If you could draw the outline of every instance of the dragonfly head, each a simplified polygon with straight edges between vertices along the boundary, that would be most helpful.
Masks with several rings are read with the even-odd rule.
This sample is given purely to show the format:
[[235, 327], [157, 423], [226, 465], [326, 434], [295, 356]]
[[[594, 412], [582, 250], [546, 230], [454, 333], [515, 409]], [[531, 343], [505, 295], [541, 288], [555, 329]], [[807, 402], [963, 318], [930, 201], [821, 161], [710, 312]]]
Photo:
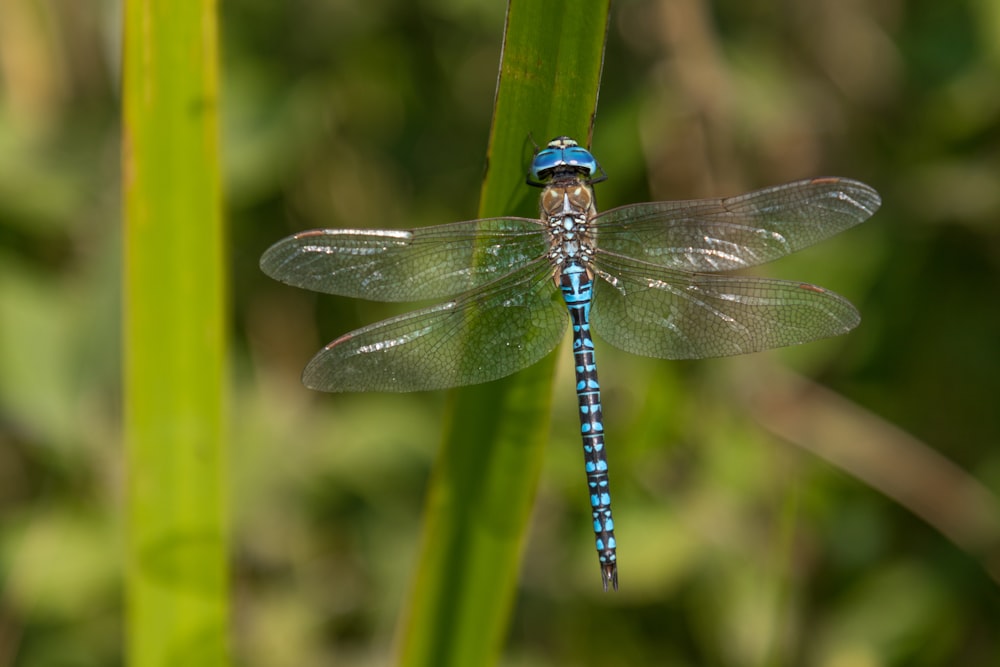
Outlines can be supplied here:
[[567, 177], [574, 178], [582, 177], [588, 183], [595, 183], [605, 180], [607, 176], [591, 153], [570, 137], [562, 136], [551, 140], [545, 148], [537, 152], [533, 158], [527, 179], [529, 186], [544, 187], [554, 181]]

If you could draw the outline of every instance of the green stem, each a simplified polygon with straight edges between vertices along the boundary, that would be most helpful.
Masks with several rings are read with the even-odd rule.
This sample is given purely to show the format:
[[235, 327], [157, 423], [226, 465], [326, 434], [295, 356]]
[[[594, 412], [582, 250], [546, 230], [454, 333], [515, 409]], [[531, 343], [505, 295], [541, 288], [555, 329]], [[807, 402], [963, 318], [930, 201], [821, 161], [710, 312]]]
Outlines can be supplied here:
[[226, 296], [218, 144], [217, 18], [215, 0], [128, 0], [124, 13], [123, 148], [122, 164], [125, 214], [124, 239], [124, 413], [127, 460], [127, 662], [131, 667], [228, 664], [226, 537], [224, 524]]
[[[514, 598], [522, 549], [547, 442], [555, 354], [508, 379], [455, 391], [451, 399], [449, 424], [429, 492], [423, 547], [411, 597], [400, 630], [400, 665], [443, 667], [493, 664], [498, 656]], [[523, 183], [533, 140], [544, 142], [557, 135], [571, 135], [588, 145], [596, 105], [608, 18], [608, 1], [552, 0], [512, 0], [509, 4], [500, 77], [490, 141], [489, 167], [481, 195], [480, 216], [537, 215], [536, 192]]]

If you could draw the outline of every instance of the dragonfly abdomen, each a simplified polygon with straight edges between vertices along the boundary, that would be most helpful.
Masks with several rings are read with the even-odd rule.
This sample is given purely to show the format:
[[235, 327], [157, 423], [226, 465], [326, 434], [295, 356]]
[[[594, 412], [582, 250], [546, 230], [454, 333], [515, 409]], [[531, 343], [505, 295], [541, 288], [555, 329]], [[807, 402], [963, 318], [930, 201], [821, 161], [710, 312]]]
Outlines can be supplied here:
[[593, 290], [592, 276], [580, 262], [572, 261], [562, 267], [559, 278], [561, 291], [570, 314], [573, 333], [573, 349], [580, 422], [586, 473], [592, 511], [596, 547], [601, 567], [603, 584], [606, 591], [609, 584], [617, 591], [616, 543], [612, 516], [600, 390], [594, 353], [594, 345], [590, 330], [590, 308]]

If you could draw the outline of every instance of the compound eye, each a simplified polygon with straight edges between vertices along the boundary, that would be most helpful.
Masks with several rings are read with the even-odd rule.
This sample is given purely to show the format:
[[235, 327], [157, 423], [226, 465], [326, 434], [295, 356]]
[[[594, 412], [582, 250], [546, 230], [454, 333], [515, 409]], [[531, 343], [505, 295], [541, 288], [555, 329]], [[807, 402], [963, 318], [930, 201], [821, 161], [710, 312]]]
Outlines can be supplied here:
[[598, 170], [597, 161], [589, 151], [579, 146], [573, 146], [563, 149], [562, 163], [585, 171], [588, 177], [593, 176]]
[[552, 148], [547, 148], [538, 152], [535, 156], [532, 162], [530, 172], [531, 177], [536, 181], [543, 182], [552, 170], [566, 163], [563, 157], [564, 149]]

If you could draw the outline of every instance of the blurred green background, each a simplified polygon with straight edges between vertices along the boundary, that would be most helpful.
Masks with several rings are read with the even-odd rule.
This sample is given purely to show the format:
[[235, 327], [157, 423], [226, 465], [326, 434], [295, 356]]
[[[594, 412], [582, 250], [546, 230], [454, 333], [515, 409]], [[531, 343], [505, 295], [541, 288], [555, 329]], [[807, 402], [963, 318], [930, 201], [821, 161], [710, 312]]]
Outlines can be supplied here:
[[[611, 178], [597, 189], [602, 208], [638, 201], [724, 195], [809, 176], [840, 175], [861, 179], [881, 191], [885, 205], [871, 222], [760, 270], [762, 274], [819, 283], [849, 297], [864, 315], [859, 329], [839, 339], [744, 358], [676, 363], [635, 358], [598, 343], [615, 499], [622, 591], [601, 592], [580, 460], [569, 351], [561, 347], [550, 444], [504, 659], [505, 665], [992, 665], [1000, 663], [1000, 297], [1000, 4], [990, 0], [619, 1], [615, 3], [592, 149]], [[222, 3], [224, 128], [232, 287], [231, 495], [235, 653], [242, 665], [380, 665], [390, 660], [394, 629], [418, 550], [424, 491], [442, 430], [445, 393], [326, 396], [307, 391], [297, 382], [302, 366], [320, 346], [342, 333], [412, 307], [319, 296], [273, 283], [256, 268], [261, 251], [283, 235], [310, 227], [410, 227], [473, 218], [483, 170], [504, 19], [504, 3], [463, 0], [245, 0]], [[0, 5], [0, 665], [121, 665], [122, 455], [120, 436], [119, 6], [101, 1], [5, 0]]]

